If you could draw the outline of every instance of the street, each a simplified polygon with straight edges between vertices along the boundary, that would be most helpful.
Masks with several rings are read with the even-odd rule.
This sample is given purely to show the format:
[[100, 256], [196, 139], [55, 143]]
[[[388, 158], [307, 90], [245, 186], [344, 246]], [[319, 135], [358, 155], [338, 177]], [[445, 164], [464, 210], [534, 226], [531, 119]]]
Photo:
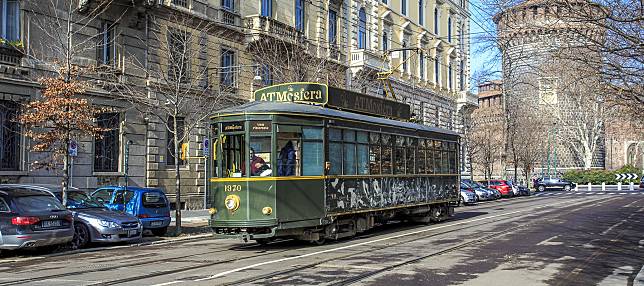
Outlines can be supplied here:
[[319, 246], [293, 241], [283, 241], [264, 246], [232, 240], [216, 240], [209, 237], [159, 245], [116, 248], [93, 252], [31, 258], [5, 258], [0, 261], [0, 285], [264, 285], [566, 285], [644, 285], [644, 219], [644, 191], [578, 193], [549, 191], [535, 196], [514, 198], [457, 208], [455, 217], [440, 224], [423, 225], [407, 223], [390, 224], [355, 238]]

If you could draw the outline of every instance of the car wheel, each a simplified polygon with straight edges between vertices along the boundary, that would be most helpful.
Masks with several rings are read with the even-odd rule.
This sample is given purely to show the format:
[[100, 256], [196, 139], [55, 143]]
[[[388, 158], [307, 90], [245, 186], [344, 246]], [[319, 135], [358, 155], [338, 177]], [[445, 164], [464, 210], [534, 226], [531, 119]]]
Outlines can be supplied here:
[[545, 186], [541, 185], [540, 185], [537, 187], [538, 191], [542, 192], [545, 191]]
[[75, 223], [74, 225], [75, 233], [74, 231], [74, 236], [72, 242], [72, 246], [74, 249], [78, 249], [83, 248], [88, 245], [91, 241], [89, 230], [87, 226], [81, 223]]
[[571, 186], [569, 185], [565, 185], [564, 188], [565, 191], [570, 191], [571, 190]]
[[151, 229], [151, 232], [156, 236], [163, 236], [167, 233], [168, 227], [165, 227], [161, 228]]

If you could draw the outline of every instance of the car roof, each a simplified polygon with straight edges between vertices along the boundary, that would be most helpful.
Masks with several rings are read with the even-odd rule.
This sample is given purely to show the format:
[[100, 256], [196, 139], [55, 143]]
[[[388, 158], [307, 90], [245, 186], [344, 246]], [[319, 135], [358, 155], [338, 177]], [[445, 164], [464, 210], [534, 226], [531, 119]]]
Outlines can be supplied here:
[[0, 185], [0, 194], [2, 194], [11, 197], [21, 197], [32, 196], [45, 195], [49, 196], [51, 194], [45, 193], [43, 193], [43, 191], [38, 189], [28, 188], [19, 185], [15, 186]]
[[[132, 186], [127, 186], [127, 189], [129, 191], [137, 192], [150, 191], [155, 191], [164, 193], [163, 192], [163, 191], [157, 188], [151, 188]], [[121, 190], [125, 190], [126, 188], [125, 186], [103, 186], [105, 187], [101, 187], [97, 188], [97, 190], [102, 189], [108, 189]]]
[[[13, 188], [29, 189], [32, 190], [54, 192], [62, 192], [62, 186], [58, 185], [50, 184], [0, 184], [0, 189]], [[75, 191], [79, 191], [79, 189], [74, 187], [69, 187], [70, 190]]]

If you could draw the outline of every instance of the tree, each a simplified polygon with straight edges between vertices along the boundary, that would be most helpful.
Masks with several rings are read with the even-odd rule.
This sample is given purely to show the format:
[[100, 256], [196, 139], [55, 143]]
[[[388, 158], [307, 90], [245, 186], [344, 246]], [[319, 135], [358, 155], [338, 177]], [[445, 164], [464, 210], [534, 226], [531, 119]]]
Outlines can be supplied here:
[[235, 50], [222, 48], [221, 58], [214, 56], [220, 54], [221, 39], [241, 36], [236, 31], [222, 28], [210, 21], [199, 19], [196, 16], [159, 7], [160, 13], [149, 12], [149, 31], [147, 37], [139, 39], [145, 46], [152, 47], [148, 51], [149, 55], [142, 60], [134, 55], [127, 55], [127, 61], [135, 74], [144, 75], [140, 78], [132, 77], [113, 86], [114, 92], [131, 103], [144, 117], [165, 127], [171, 139], [168, 147], [174, 169], [175, 183], [175, 210], [176, 234], [181, 234], [181, 172], [182, 158], [190, 159], [189, 154], [182, 153], [184, 144], [188, 144], [191, 135], [196, 129], [205, 130], [204, 121], [215, 111], [227, 106], [241, 103], [245, 100], [235, 95], [240, 80], [241, 66], [235, 66]]
[[63, 164], [62, 193], [63, 204], [67, 204], [67, 195], [70, 173], [70, 143], [86, 136], [100, 136], [100, 132], [104, 131], [93, 122], [97, 114], [108, 110], [94, 107], [89, 100], [82, 96], [93, 87], [90, 77], [95, 74], [95, 64], [81, 61], [88, 53], [96, 53], [96, 38], [100, 37], [100, 32], [94, 33], [87, 32], [98, 17], [106, 12], [112, 1], [106, 0], [88, 5], [78, 5], [78, 1], [66, 0], [50, 0], [48, 1], [29, 1], [25, 3], [25, 11], [31, 14], [33, 22], [32, 33], [40, 36], [40, 41], [30, 43], [26, 50], [30, 61], [34, 62], [40, 69], [40, 73], [34, 73], [42, 87], [42, 99], [26, 104], [22, 113], [17, 120], [27, 128], [25, 135], [34, 141], [33, 151], [49, 152], [50, 156], [44, 160], [36, 163], [35, 167], [55, 168], [59, 163]]

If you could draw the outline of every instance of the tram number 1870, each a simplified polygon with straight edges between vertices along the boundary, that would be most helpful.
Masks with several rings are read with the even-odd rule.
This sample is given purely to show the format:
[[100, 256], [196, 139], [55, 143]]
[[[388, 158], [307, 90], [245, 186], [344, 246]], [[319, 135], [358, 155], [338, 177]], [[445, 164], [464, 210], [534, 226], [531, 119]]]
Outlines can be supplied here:
[[224, 185], [224, 192], [241, 192], [242, 190], [242, 186], [240, 185]]

